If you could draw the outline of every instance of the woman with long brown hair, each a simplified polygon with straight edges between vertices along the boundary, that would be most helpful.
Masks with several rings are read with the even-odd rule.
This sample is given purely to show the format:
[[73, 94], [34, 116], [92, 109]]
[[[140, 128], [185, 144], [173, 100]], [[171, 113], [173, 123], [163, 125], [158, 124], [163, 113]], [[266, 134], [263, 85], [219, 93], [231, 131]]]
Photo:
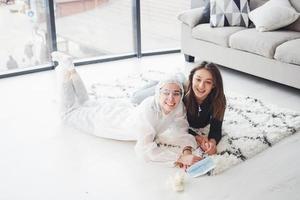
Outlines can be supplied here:
[[[189, 132], [194, 135], [197, 141], [200, 146], [206, 153], [210, 154], [214, 154], [217, 150], [216, 146], [221, 139], [222, 135], [222, 125], [226, 104], [226, 99], [224, 94], [222, 77], [220, 72], [215, 63], [202, 62], [202, 63], [198, 65], [190, 71], [189, 78], [188, 87], [185, 94], [184, 101], [187, 111], [187, 117], [189, 124], [190, 128]], [[205, 126], [210, 125], [210, 129], [207, 136], [199, 132], [197, 133], [193, 130], [196, 129], [207, 127]]]

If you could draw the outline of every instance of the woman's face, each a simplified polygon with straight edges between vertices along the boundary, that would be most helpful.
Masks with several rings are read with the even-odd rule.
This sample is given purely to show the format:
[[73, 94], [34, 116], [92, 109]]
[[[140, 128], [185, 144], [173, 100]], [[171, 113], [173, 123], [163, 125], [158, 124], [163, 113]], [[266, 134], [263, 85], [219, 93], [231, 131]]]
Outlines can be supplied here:
[[177, 84], [173, 83], [170, 83], [166, 84], [160, 89], [159, 104], [163, 111], [165, 115], [166, 114], [170, 113], [171, 111], [175, 109], [181, 100], [181, 95], [182, 95], [180, 87]]
[[199, 69], [201, 70], [197, 70], [193, 76], [192, 84], [192, 88], [196, 97], [198, 103], [202, 103], [210, 93], [214, 87], [212, 74], [207, 70], [205, 69]]

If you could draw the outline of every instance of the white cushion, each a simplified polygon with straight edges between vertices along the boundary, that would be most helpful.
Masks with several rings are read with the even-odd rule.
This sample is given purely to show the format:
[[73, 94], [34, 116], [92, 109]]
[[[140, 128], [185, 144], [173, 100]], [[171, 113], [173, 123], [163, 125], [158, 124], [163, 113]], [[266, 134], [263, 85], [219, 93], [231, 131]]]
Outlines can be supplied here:
[[236, 26], [230, 27], [231, 26], [225, 27], [211, 27], [209, 23], [205, 23], [207, 24], [201, 24], [197, 26], [192, 29], [192, 37], [196, 38], [197, 39], [202, 40], [216, 44], [226, 47], [230, 46], [229, 45], [229, 36], [241, 30], [247, 29], [244, 27], [240, 27]]
[[291, 40], [282, 44], [276, 48], [276, 51], [274, 57], [275, 59], [286, 63], [290, 63], [300, 65], [300, 53], [299, 49], [300, 43], [300, 39], [295, 39], [297, 40]]
[[273, 58], [276, 48], [283, 43], [287, 41], [300, 38], [300, 34], [299, 32], [289, 31], [285, 31], [281, 30], [269, 32], [260, 32], [253, 28], [252, 29], [248, 29], [237, 32], [231, 35], [229, 39], [229, 44], [231, 48], [237, 49], [257, 54], [265, 57], [272, 58]]
[[[288, 30], [291, 30], [300, 32], [300, 16], [296, 21], [287, 27]], [[298, 13], [300, 12], [300, 1], [298, 0], [290, 0], [291, 5], [295, 8]]]
[[196, 8], [185, 11], [179, 14], [177, 18], [185, 24], [192, 28], [198, 24], [203, 14], [204, 7], [199, 7], [201, 8]]
[[296, 21], [299, 16], [299, 14], [291, 5], [289, 1], [290, 0], [271, 0], [269, 1], [263, 5], [255, 9], [249, 13], [249, 18], [252, 20], [255, 25], [257, 30], [260, 31], [269, 31], [278, 29], [286, 26]]

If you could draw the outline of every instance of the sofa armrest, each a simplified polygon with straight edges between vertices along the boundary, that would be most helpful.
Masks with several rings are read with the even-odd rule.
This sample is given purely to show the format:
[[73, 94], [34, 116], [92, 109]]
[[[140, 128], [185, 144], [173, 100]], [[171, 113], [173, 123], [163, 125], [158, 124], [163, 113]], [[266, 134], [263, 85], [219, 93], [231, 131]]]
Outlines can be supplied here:
[[179, 14], [177, 18], [182, 22], [187, 25], [191, 28], [195, 27], [199, 22], [201, 17], [202, 17], [204, 9], [204, 7], [198, 7], [200, 8], [196, 8], [185, 11]]

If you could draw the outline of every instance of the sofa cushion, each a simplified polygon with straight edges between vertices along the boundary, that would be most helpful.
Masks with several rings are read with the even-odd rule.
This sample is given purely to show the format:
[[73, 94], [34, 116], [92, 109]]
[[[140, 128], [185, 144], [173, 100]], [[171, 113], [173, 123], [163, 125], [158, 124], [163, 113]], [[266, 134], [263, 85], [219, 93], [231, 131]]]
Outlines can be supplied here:
[[251, 29], [243, 30], [238, 32], [231, 35], [229, 39], [229, 46], [232, 48], [242, 50], [264, 56], [264, 57], [273, 58], [275, 51], [276, 47], [285, 42], [293, 39], [300, 38], [300, 32], [289, 31], [285, 31], [281, 30], [269, 32], [260, 32], [253, 28]]
[[217, 27], [215, 28], [211, 27], [209, 23], [205, 24], [202, 24], [198, 25], [192, 29], [192, 37], [202, 40], [217, 44], [225, 47], [229, 47], [229, 36], [238, 31], [246, 29], [247, 28], [241, 27]]
[[249, 17], [253, 22], [254, 23], [257, 30], [262, 31], [269, 31], [278, 29], [286, 26], [296, 21], [299, 16], [299, 15], [289, 2], [289, 0], [271, 0], [269, 1], [263, 5], [253, 10], [249, 13]]
[[300, 12], [300, 1], [298, 0], [290, 0], [291, 5], [295, 8], [297, 12]]
[[[291, 63], [295, 64], [300, 65], [300, 53], [299, 49], [300, 45], [300, 39], [295, 39], [297, 40], [291, 40], [280, 45], [276, 48], [276, 51], [274, 57], [277, 60], [287, 63]], [[300, 77], [299, 78], [300, 80]]]
[[196, 26], [199, 22], [199, 19], [202, 17], [203, 13], [203, 7], [199, 7], [201, 8], [195, 8], [190, 10], [184, 11], [183, 12], [179, 14], [177, 18], [182, 22], [192, 28], [192, 27]]
[[[287, 27], [288, 30], [291, 30], [300, 32], [300, 16], [296, 21]], [[295, 8], [298, 13], [300, 13], [300, 1], [298, 0], [290, 0], [291, 5]]]
[[249, 25], [249, 21], [248, 14], [250, 11], [249, 4], [248, 0], [210, 0], [210, 23], [212, 27], [236, 26], [241, 26], [248, 27]]

